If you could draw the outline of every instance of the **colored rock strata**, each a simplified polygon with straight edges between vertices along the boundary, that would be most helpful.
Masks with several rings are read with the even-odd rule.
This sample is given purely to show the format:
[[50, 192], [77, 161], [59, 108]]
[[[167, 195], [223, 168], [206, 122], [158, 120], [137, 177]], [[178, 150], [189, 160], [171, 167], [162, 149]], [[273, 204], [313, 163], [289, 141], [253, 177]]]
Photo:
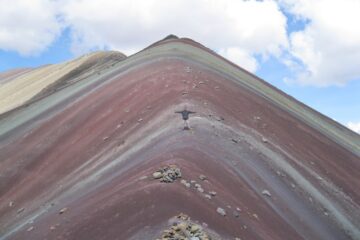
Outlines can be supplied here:
[[[252, 239], [310, 239], [329, 240], [360, 239], [360, 136], [299, 102], [193, 40], [170, 36], [127, 58], [122, 53], [104, 52], [90, 54], [69, 62], [32, 69], [21, 69], [0, 73], [0, 240], [77, 239], [174, 239]], [[192, 111], [185, 123], [181, 115], [175, 113], [183, 110]], [[190, 129], [184, 131], [184, 124]]]

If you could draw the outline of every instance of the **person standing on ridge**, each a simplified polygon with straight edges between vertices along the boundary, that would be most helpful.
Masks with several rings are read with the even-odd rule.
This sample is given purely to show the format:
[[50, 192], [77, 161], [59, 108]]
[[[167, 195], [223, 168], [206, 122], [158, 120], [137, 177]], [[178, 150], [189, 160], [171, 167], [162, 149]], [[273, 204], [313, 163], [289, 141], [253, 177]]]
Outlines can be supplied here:
[[174, 113], [178, 113], [182, 115], [182, 119], [184, 120], [184, 130], [190, 130], [189, 124], [188, 124], [187, 120], [189, 119], [189, 115], [192, 114], [196, 113], [197, 112], [188, 111], [185, 106], [185, 109], [181, 111], [177, 111]]

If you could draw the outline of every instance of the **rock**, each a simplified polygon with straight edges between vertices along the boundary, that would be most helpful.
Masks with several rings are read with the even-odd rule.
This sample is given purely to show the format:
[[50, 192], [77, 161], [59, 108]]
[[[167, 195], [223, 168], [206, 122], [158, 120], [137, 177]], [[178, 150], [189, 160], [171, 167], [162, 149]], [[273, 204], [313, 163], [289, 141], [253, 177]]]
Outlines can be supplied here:
[[206, 176], [201, 174], [200, 176], [199, 174], [199, 179], [203, 181], [207, 179], [207, 177]]
[[237, 218], [240, 216], [239, 212], [237, 211], [233, 211], [233, 216]]
[[262, 141], [265, 143], [269, 142], [268, 141], [265, 137], [262, 137]]
[[175, 165], [170, 165], [168, 166], [164, 166], [160, 168], [155, 172], [153, 174], [153, 178], [156, 179], [160, 179], [160, 182], [169, 183], [170, 183], [174, 182], [177, 178], [181, 178], [182, 177], [180, 169]]
[[199, 226], [194, 224], [194, 225], [191, 226], [190, 232], [193, 233], [197, 232], [201, 229], [200, 228]]
[[218, 194], [214, 191], [210, 191], [209, 194], [212, 196], [216, 196]]
[[230, 139], [235, 143], [238, 143], [238, 140], [234, 139]]
[[18, 215], [19, 214], [25, 210], [25, 208], [21, 208], [17, 210]]
[[192, 187], [191, 186], [190, 183], [183, 179], [180, 181], [181, 183], [182, 184], [188, 188]]
[[195, 184], [197, 182], [195, 180], [191, 180], [190, 182], [191, 184]]
[[68, 209], [65, 207], [66, 208], [62, 208], [59, 212], [59, 214], [61, 214], [65, 213]]
[[204, 197], [210, 200], [212, 199], [211, 195], [207, 194], [203, 195], [206, 196]]
[[34, 228], [35, 227], [31, 226], [26, 230], [29, 232], [33, 230]]
[[13, 201], [10, 201], [9, 203], [9, 207], [12, 207], [14, 205]]
[[269, 191], [265, 189], [265, 190], [262, 191], [262, 194], [266, 196], [271, 197], [272, 196], [270, 192]]
[[195, 188], [201, 188], [201, 185], [196, 183], [195, 186]]
[[159, 179], [164, 176], [163, 175], [161, 172], [154, 172], [152, 175], [154, 179]]
[[149, 177], [146, 176], [142, 176], [138, 179], [141, 180], [145, 180]]
[[241, 212], [241, 209], [238, 207], [235, 209], [239, 212]]
[[204, 191], [204, 189], [200, 187], [196, 189], [201, 193], [205, 192]]
[[226, 211], [222, 208], [219, 207], [216, 209], [217, 213], [218, 213], [223, 216], [226, 216]]
[[253, 217], [257, 219], [258, 219], [258, 215], [256, 214], [252, 214]]
[[51, 226], [50, 229], [52, 231], [56, 229], [56, 227], [55, 226]]

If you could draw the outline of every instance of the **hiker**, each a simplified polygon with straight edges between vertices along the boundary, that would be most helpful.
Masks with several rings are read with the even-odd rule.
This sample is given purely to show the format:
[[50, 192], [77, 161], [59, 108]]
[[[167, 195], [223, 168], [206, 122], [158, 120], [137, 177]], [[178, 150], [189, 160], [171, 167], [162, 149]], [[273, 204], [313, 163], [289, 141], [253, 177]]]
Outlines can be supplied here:
[[177, 111], [174, 113], [178, 113], [182, 115], [182, 119], [184, 120], [184, 130], [188, 130], [190, 129], [189, 125], [187, 121], [189, 119], [189, 115], [192, 114], [197, 113], [195, 112], [194, 112], [186, 110], [186, 108], [182, 111]]

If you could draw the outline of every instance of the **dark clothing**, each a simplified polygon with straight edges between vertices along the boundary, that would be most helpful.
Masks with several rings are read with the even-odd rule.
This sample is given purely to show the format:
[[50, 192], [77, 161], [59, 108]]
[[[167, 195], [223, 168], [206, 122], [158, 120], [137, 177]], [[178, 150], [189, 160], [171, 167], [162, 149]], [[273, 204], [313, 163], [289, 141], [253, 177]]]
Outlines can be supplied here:
[[178, 111], [174, 113], [178, 113], [182, 115], [183, 120], [185, 120], [185, 121], [189, 119], [189, 115], [192, 114], [196, 113], [195, 112], [184, 110], [182, 111]]

